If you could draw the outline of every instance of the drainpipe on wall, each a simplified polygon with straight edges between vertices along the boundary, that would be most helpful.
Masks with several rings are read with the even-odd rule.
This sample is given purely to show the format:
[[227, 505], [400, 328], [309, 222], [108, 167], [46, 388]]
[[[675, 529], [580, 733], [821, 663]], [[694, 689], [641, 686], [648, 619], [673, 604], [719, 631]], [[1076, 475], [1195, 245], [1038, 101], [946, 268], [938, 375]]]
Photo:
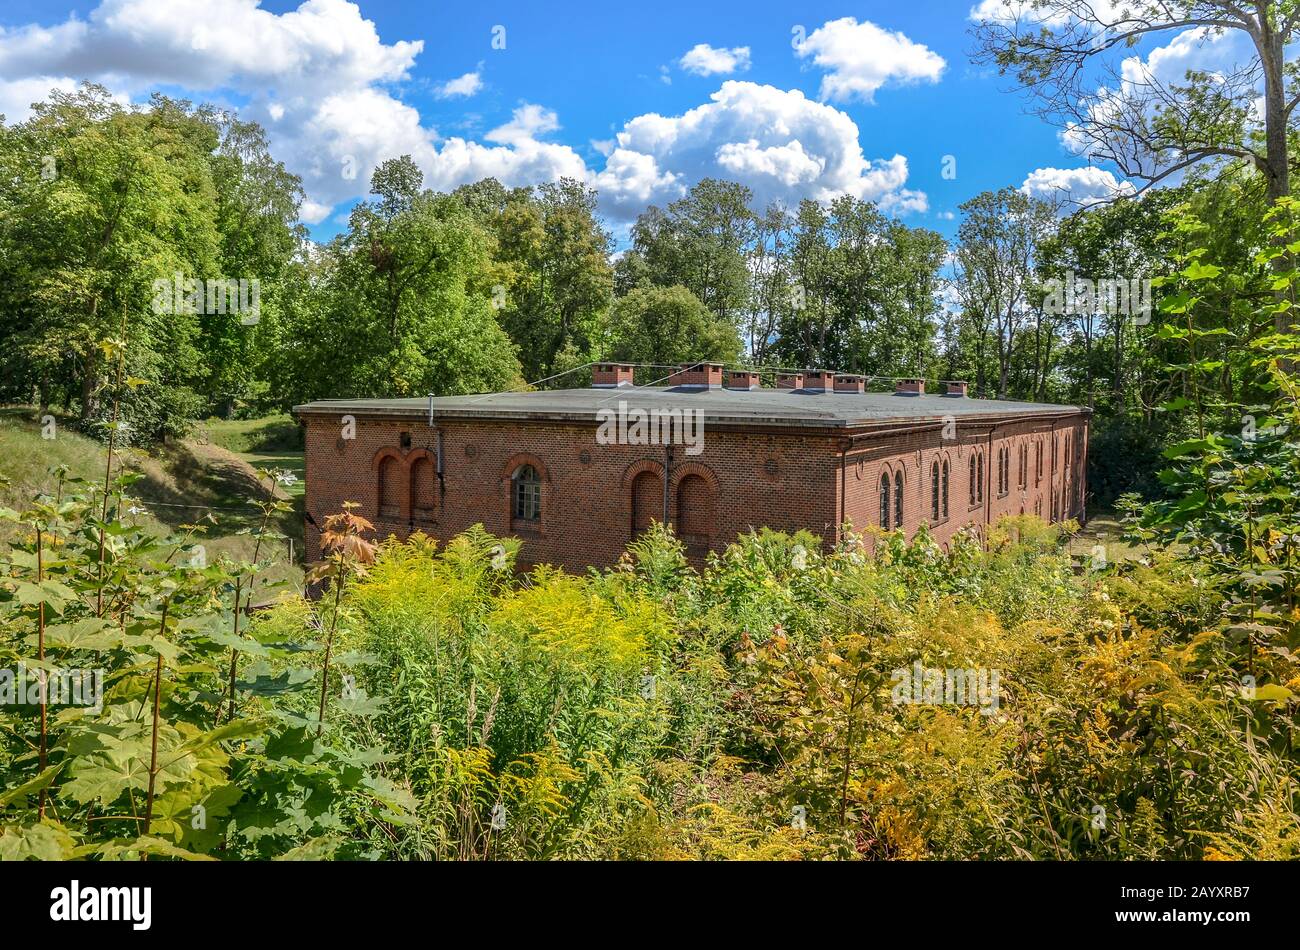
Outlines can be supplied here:
[[444, 455], [443, 432], [439, 428], [436, 433], [436, 473], [439, 484], [440, 497], [445, 497], [444, 460]]

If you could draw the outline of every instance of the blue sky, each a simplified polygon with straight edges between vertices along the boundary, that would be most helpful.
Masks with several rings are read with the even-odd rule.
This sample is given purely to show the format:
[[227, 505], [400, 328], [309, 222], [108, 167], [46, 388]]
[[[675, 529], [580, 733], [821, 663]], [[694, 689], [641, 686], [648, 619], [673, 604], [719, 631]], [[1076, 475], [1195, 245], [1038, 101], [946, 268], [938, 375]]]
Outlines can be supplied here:
[[[401, 3], [384, 0], [99, 0], [71, 3], [8, 0], [0, 11], [0, 109], [14, 122], [44, 90], [93, 77], [126, 101], [143, 101], [153, 88], [228, 105], [267, 126], [275, 154], [304, 179], [309, 198], [303, 213], [315, 238], [336, 234], [378, 160], [408, 151], [415, 156], [431, 186], [448, 188], [490, 173], [515, 186], [571, 173], [600, 189], [602, 214], [618, 235], [647, 203], [665, 203], [706, 174], [748, 183], [762, 199], [788, 200], [852, 191], [912, 223], [952, 234], [958, 204], [983, 190], [1035, 181], [1079, 195], [1113, 187], [1116, 180], [1065, 149], [1056, 130], [1028, 112], [1025, 96], [969, 62], [972, 0], [838, 3], [711, 3], [662, 0], [651, 4]], [[943, 177], [945, 155], [955, 158], [956, 178]], [[1165, 56], [1179, 69], [1196, 53]]]

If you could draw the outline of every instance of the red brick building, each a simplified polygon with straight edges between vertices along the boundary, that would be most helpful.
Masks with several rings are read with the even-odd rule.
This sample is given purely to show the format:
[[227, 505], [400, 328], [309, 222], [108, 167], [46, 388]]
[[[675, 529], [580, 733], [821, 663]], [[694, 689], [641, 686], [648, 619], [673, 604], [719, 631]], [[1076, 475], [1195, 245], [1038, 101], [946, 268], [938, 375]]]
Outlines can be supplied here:
[[758, 375], [711, 364], [687, 367], [658, 387], [634, 387], [629, 365], [597, 366], [592, 388], [415, 399], [320, 401], [294, 409], [306, 430], [306, 557], [319, 557], [319, 524], [346, 501], [357, 502], [382, 536], [405, 536], [417, 530], [444, 541], [478, 522], [493, 533], [524, 540], [521, 561], [553, 563], [572, 570], [611, 565], [652, 519], [670, 523], [697, 558], [752, 528], [808, 529], [832, 544], [845, 524], [902, 529], [909, 537], [923, 521], [941, 544], [970, 524], [980, 530], [1004, 515], [1030, 513], [1054, 521], [1084, 517], [1089, 410], [1078, 407], [968, 398], [965, 383], [947, 383], [943, 394], [926, 394], [923, 380], [900, 380], [895, 393], [865, 393], [862, 378], [817, 371], [779, 376], [775, 388], [760, 387]]

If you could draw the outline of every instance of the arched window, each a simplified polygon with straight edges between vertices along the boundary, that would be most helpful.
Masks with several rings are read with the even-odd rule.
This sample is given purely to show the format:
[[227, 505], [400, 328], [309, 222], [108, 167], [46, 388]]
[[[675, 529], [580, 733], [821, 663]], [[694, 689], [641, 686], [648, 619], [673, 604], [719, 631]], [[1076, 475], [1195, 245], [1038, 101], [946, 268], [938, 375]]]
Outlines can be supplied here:
[[901, 470], [895, 474], [895, 486], [894, 509], [895, 513], [894, 522], [894, 527], [901, 530], [904, 526], [904, 478]]
[[977, 457], [976, 503], [982, 503], [984, 499], [983, 490], [985, 482], [985, 475], [983, 454], [981, 451]]
[[633, 479], [631, 488], [632, 530], [633, 537], [638, 536], [649, 527], [653, 520], [664, 521], [664, 501], [662, 480], [657, 473], [650, 471], [642, 471]]
[[969, 474], [969, 505], [973, 507], [977, 502], [977, 456], [972, 456], [970, 463]]
[[884, 472], [881, 477], [879, 492], [879, 519], [881, 528], [889, 531], [892, 508], [890, 496], [891, 484], [889, 472]]
[[400, 517], [400, 465], [398, 459], [391, 455], [387, 455], [381, 460], [378, 469], [378, 501], [379, 513], [380, 517], [395, 518]]
[[1042, 441], [1040, 437], [1035, 442], [1035, 483], [1040, 482], [1042, 477], [1043, 461]]
[[932, 523], [937, 523], [940, 519], [940, 478], [941, 478], [939, 461], [935, 460], [932, 464], [931, 473], [931, 513], [930, 515]]
[[410, 494], [411, 518], [415, 520], [432, 521], [436, 499], [436, 481], [433, 461], [424, 455], [415, 459], [410, 470]]
[[709, 548], [714, 531], [715, 507], [712, 489], [707, 481], [699, 474], [688, 474], [680, 481], [677, 491], [677, 519], [678, 535], [689, 548]]
[[512, 475], [512, 515], [515, 520], [530, 522], [539, 522], [541, 517], [541, 480], [537, 470], [531, 465], [525, 464], [518, 467]]
[[942, 488], [941, 492], [942, 510], [942, 517], [945, 521], [949, 516], [949, 461], [945, 457], [942, 467]]

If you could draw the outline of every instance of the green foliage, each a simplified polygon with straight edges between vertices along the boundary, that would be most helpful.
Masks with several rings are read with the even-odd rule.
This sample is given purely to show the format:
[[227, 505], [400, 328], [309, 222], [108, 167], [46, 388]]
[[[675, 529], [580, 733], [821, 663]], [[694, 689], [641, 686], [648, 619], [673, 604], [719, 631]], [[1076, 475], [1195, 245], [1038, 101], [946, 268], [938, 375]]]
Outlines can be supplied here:
[[[0, 763], [5, 779], [0, 805], [4, 813], [0, 857], [120, 859], [165, 858], [267, 858], [329, 840], [345, 854], [363, 854], [338, 832], [361, 821], [392, 828], [408, 820], [409, 795], [371, 772], [384, 753], [352, 744], [332, 723], [329, 732], [304, 690], [316, 680], [329, 684], [328, 648], [320, 674], [312, 667], [321, 647], [314, 634], [338, 624], [339, 603], [313, 610], [300, 600], [241, 630], [255, 581], [271, 564], [260, 558], [263, 542], [278, 538], [270, 522], [286, 506], [269, 493], [251, 500], [263, 510], [252, 561], [206, 560], [198, 525], [177, 538], [161, 539], [118, 515], [130, 504], [131, 473], [114, 473], [111, 450], [104, 482], [96, 488], [59, 470], [54, 493], [37, 495], [25, 510], [0, 509], [0, 518], [17, 525], [19, 536], [0, 556]], [[374, 704], [347, 694], [339, 704], [345, 721], [373, 714]], [[355, 550], [341, 559], [360, 571]]]
[[[177, 276], [200, 280], [243, 279], [260, 282], [260, 306], [274, 311], [280, 270], [294, 246], [293, 223], [302, 194], [298, 181], [270, 158], [261, 130], [214, 111], [156, 96], [146, 110], [124, 110], [100, 87], [88, 85], [73, 93], [54, 92], [27, 121], [4, 131], [0, 144], [0, 284], [6, 396], [76, 408], [82, 426], [100, 436], [119, 421], [118, 444], [129, 428], [133, 441], [149, 442], [183, 433], [189, 421], [208, 408], [226, 410], [251, 393], [255, 326], [244, 324], [238, 312], [204, 313], [160, 304], [159, 283], [171, 288]], [[113, 337], [126, 345], [130, 360], [121, 378], [114, 376], [115, 359], [100, 344]], [[110, 418], [106, 407], [117, 401], [121, 421]]]
[[[717, 318], [684, 286], [638, 288], [617, 300], [610, 318], [608, 351], [613, 359], [667, 366], [677, 365], [699, 359], [733, 363], [740, 354], [740, 341], [733, 326]], [[654, 376], [668, 375], [666, 370]]]

